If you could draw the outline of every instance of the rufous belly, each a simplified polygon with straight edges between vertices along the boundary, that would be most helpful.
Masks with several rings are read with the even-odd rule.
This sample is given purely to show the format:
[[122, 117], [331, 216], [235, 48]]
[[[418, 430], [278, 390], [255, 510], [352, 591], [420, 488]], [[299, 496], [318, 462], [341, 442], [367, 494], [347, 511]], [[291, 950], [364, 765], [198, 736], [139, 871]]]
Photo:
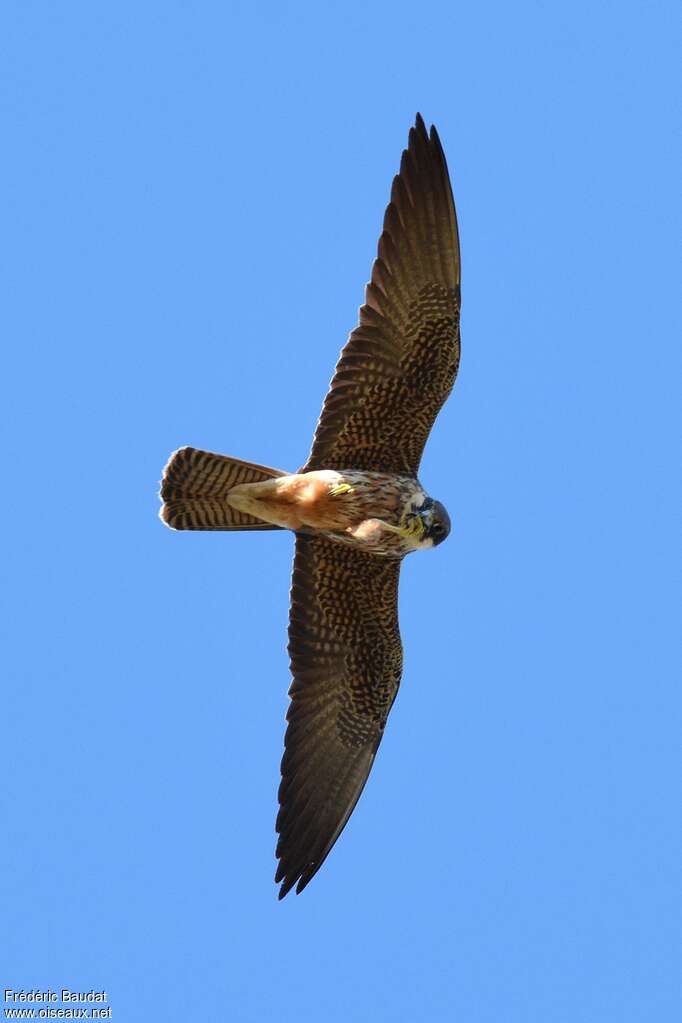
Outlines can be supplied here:
[[228, 493], [227, 502], [235, 509], [253, 515], [275, 525], [294, 530], [305, 528], [320, 530], [342, 531], [360, 524], [366, 516], [357, 501], [352, 500], [352, 490], [333, 495], [334, 487], [344, 487], [344, 477], [334, 470], [322, 470], [315, 472], [285, 476], [263, 482], [237, 485]]

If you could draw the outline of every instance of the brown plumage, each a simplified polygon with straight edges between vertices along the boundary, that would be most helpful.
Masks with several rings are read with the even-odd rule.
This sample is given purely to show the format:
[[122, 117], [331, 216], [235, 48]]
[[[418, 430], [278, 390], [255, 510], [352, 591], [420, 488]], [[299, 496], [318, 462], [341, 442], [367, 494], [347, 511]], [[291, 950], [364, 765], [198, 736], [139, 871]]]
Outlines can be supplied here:
[[402, 652], [397, 615], [397, 596], [400, 561], [381, 559], [323, 538], [297, 536], [291, 595], [289, 649], [293, 678], [279, 794], [280, 808], [277, 820], [279, 865], [275, 881], [281, 881], [280, 899], [298, 882], [298, 891], [302, 890], [320, 866], [345, 825], [364, 787], [401, 677]]
[[460, 257], [456, 215], [445, 159], [435, 127], [428, 136], [420, 115], [410, 132], [408, 149], [403, 152], [399, 174], [395, 177], [364, 305], [360, 309], [359, 322], [342, 352], [318, 424], [306, 470], [339, 467], [417, 473], [422, 452], [434, 420], [452, 388], [459, 364]]
[[347, 822], [368, 777], [401, 676], [402, 655], [397, 612], [397, 591], [401, 558], [411, 550], [438, 545], [450, 530], [447, 511], [425, 493], [416, 476], [425, 442], [437, 414], [453, 386], [459, 362], [460, 261], [456, 217], [444, 154], [434, 127], [429, 135], [419, 114], [391, 192], [378, 251], [357, 326], [341, 353], [305, 467], [296, 475], [189, 448], [179, 449], [166, 466], [161, 492], [163, 521], [178, 529], [294, 529], [297, 535], [291, 596], [289, 648], [293, 678], [277, 817], [280, 899], [295, 885], [299, 893], [320, 867]]
[[204, 530], [249, 529], [275, 529], [279, 527], [242, 512], [227, 504], [226, 497], [236, 485], [258, 482], [284, 475], [281, 471], [189, 447], [183, 447], [172, 454], [164, 470], [160, 491], [163, 503], [160, 514], [161, 520], [174, 529]]

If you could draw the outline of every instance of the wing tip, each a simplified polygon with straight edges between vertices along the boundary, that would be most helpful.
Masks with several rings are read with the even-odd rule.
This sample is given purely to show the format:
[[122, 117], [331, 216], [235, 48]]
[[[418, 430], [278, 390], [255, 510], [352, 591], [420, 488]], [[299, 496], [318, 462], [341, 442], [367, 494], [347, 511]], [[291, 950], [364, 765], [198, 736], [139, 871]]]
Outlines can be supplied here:
[[424, 119], [420, 112], [417, 112], [415, 118], [414, 126], [410, 129], [410, 137], [418, 139], [420, 141], [428, 143], [429, 135]]
[[322, 860], [320, 862], [310, 866], [302, 871], [294, 871], [286, 877], [286, 871], [282, 869], [282, 864], [279, 866], [275, 876], [275, 884], [281, 883], [277, 896], [278, 901], [282, 901], [295, 887], [294, 895], [300, 895], [318, 871], [322, 864]]
[[[295, 887], [295, 894], [299, 895], [313, 875], [306, 877], [306, 869], [287, 869], [282, 860], [280, 860], [275, 876], [275, 883], [280, 885], [277, 897], [279, 902], [285, 898], [288, 893]], [[316, 865], [312, 873], [317, 872], [319, 865]]]
[[427, 131], [426, 123], [420, 112], [416, 113], [414, 126], [410, 130], [408, 149], [412, 148], [412, 141], [418, 139], [432, 148], [440, 161], [447, 167], [444, 151], [437, 128], [433, 123]]
[[[295, 883], [295, 879], [285, 879], [281, 884], [277, 895], [278, 901], [282, 901], [290, 891]], [[276, 876], [276, 883], [279, 883]]]

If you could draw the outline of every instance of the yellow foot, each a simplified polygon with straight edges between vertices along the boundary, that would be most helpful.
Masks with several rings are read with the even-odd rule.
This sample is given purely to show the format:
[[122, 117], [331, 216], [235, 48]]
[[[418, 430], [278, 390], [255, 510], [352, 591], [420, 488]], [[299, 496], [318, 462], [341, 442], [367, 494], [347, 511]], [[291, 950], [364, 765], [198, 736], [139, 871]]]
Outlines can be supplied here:
[[421, 539], [425, 531], [425, 526], [420, 516], [412, 514], [404, 513], [401, 519], [400, 534], [406, 538], [416, 537], [417, 539]]
[[340, 496], [344, 494], [354, 494], [354, 488], [350, 485], [346, 483], [343, 483], [331, 488], [329, 492], [330, 496]]

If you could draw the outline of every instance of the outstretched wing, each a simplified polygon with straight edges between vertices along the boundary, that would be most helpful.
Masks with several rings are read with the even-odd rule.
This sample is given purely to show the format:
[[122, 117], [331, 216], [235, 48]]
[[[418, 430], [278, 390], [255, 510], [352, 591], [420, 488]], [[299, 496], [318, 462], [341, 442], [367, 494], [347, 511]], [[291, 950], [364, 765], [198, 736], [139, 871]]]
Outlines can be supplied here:
[[456, 215], [445, 157], [435, 127], [428, 136], [420, 114], [410, 132], [408, 148], [403, 153], [399, 175], [395, 177], [364, 305], [360, 308], [359, 323], [342, 351], [322, 412], [305, 471], [323, 468], [350, 468], [416, 474], [431, 425], [453, 386], [459, 362], [460, 257]]
[[291, 595], [289, 649], [293, 677], [279, 795], [280, 809], [277, 820], [279, 864], [275, 880], [281, 882], [280, 899], [296, 884], [300, 893], [320, 867], [347, 822], [367, 780], [402, 673], [402, 650], [398, 625], [397, 600], [400, 560], [376, 557], [322, 537], [297, 535]]

